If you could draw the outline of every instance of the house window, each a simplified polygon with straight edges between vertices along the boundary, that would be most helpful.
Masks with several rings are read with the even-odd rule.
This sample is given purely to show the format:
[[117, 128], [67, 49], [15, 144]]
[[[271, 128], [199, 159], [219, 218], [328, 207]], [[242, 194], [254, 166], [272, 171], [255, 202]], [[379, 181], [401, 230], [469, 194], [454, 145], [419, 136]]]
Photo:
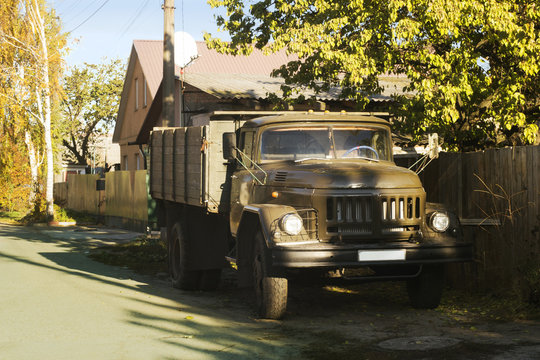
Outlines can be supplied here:
[[123, 168], [124, 170], [128, 170], [128, 157], [129, 156], [125, 155], [123, 157]]
[[139, 82], [137, 77], [135, 80], [135, 111], [138, 110], [139, 106]]
[[147, 83], [145, 78], [143, 76], [143, 107], [146, 107], [147, 105]]
[[136, 170], [141, 170], [141, 158], [139, 154], [135, 154], [136, 166]]

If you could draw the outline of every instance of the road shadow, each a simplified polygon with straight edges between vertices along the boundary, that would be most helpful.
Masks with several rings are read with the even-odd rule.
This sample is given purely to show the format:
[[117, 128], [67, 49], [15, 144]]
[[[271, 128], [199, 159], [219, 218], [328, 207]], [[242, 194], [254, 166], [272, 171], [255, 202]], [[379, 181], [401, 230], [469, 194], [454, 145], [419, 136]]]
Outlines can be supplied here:
[[128, 303], [124, 310], [125, 317], [124, 322], [152, 334], [172, 354], [178, 353], [178, 355], [161, 357], [165, 359], [290, 359], [298, 358], [299, 349], [302, 344], [293, 339], [281, 336], [281, 323], [270, 321], [260, 321], [254, 317], [249, 305], [226, 289], [211, 293], [179, 291], [171, 288], [169, 282], [146, 275], [139, 275], [127, 269], [98, 263], [87, 257], [88, 247], [79, 239], [56, 239], [48, 234], [44, 235], [34, 229], [19, 227], [15, 228], [0, 226], [0, 238], [12, 241], [39, 243], [47, 244], [46, 248], [59, 250], [43, 251], [36, 253], [42, 258], [21, 256], [0, 252], [0, 259], [22, 263], [45, 270], [58, 272], [89, 281], [107, 285], [107, 293], [121, 294]]

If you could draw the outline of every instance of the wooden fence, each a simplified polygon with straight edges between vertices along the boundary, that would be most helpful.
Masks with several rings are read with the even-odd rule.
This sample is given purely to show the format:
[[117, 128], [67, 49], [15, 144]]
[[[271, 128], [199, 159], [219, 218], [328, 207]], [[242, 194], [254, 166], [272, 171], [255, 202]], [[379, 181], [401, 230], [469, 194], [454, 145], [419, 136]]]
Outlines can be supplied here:
[[69, 174], [67, 182], [57, 183], [54, 184], [54, 193], [55, 203], [75, 211], [99, 216], [100, 215], [104, 215], [105, 208], [104, 199], [105, 195], [104, 191], [96, 191], [96, 181], [100, 178], [99, 175], [81, 175]]
[[147, 171], [137, 171], [133, 173], [127, 171], [107, 172], [105, 179], [105, 190], [97, 190], [96, 183], [100, 175], [68, 175], [68, 182], [55, 184], [55, 201], [69, 209], [97, 216], [103, 219], [107, 224], [139, 231], [145, 231], [149, 221], [149, 199], [147, 187]]
[[476, 258], [474, 263], [454, 266], [452, 270], [452, 281], [455, 285], [461, 281], [469, 286], [478, 286], [485, 289], [495, 289], [522, 288], [528, 271], [540, 268], [540, 145], [499, 149], [495, 149], [471, 153], [443, 153], [427, 167], [422, 176], [428, 201], [444, 203], [458, 214], [464, 226], [466, 235], [474, 241]]

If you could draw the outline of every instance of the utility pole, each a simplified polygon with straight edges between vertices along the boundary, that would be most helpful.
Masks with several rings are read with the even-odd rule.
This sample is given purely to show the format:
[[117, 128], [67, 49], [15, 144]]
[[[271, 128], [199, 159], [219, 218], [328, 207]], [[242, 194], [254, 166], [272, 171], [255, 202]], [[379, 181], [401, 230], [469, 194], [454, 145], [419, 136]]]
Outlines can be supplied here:
[[162, 109], [163, 121], [163, 125], [169, 127], [175, 127], [175, 74], [174, 51], [174, 0], [164, 0], [163, 11], [164, 9], [164, 39], [163, 43], [164, 47], [163, 60], [163, 78], [162, 82], [163, 98], [163, 105]]

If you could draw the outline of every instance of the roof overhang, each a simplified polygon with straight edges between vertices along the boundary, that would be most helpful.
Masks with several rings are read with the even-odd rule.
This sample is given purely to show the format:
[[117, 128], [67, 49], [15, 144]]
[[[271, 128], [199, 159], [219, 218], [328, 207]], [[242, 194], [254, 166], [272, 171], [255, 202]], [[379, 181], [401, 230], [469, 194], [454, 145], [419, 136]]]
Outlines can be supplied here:
[[[214, 96], [219, 99], [267, 99], [271, 93], [279, 94], [281, 91], [281, 86], [285, 84], [284, 79], [269, 76], [254, 74], [227, 74], [205, 73], [186, 73], [184, 76], [184, 82], [203, 92]], [[162, 110], [162, 84], [160, 84], [152, 103], [137, 137], [135, 141], [129, 144], [147, 144], [148, 142], [151, 130], [156, 126]], [[393, 93], [403, 93], [403, 89], [408, 83], [407, 78], [385, 77], [380, 77], [379, 82], [384, 90], [382, 94], [374, 95], [369, 97], [372, 102], [391, 102]], [[297, 95], [302, 95], [306, 98], [314, 98], [320, 101], [342, 101], [339, 88], [333, 88], [326, 92], [317, 94], [312, 90], [308, 89], [304, 89]]]

